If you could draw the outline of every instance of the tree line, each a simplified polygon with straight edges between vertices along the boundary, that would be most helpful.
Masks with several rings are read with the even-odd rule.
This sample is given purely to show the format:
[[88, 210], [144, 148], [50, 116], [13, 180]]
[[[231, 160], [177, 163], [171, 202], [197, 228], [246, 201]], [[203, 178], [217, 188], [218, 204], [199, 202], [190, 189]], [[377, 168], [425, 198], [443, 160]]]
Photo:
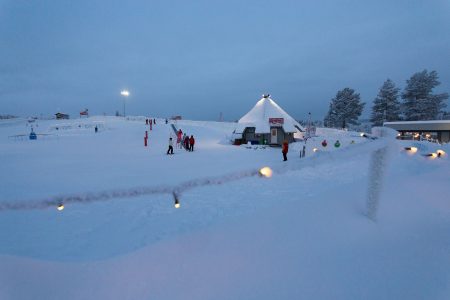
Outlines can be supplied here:
[[[401, 94], [399, 89], [392, 80], [387, 79], [380, 88], [378, 93], [373, 102], [370, 120], [373, 126], [381, 126], [385, 122], [406, 120], [407, 121], [428, 120], [450, 118], [450, 112], [445, 112], [446, 105], [446, 101], [449, 97], [448, 93], [434, 94], [433, 89], [439, 85], [438, 74], [436, 71], [429, 72], [425, 69], [412, 75], [406, 82], [406, 86]], [[327, 127], [346, 128], [350, 125], [359, 125], [358, 120], [366, 104], [361, 101], [360, 94], [355, 92], [355, 90], [347, 87], [337, 92], [336, 96], [332, 98], [329, 105], [329, 109], [324, 119], [324, 125]]]

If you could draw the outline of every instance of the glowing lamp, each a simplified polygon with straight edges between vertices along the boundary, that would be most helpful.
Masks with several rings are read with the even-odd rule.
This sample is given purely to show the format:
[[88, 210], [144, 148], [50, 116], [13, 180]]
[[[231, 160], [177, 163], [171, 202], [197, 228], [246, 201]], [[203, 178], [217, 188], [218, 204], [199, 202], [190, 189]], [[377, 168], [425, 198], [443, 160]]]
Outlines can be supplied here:
[[177, 195], [174, 191], [173, 193], [174, 203], [174, 207], [177, 209], [181, 207], [179, 206], [181, 206]]
[[313, 148], [313, 152], [317, 152], [318, 150], [318, 148]]
[[431, 153], [427, 154], [424, 156], [432, 158], [433, 159], [437, 157], [439, 155], [436, 153]]
[[64, 210], [64, 206], [62, 203], [57, 206], [57, 210], [60, 211]]
[[405, 150], [411, 152], [412, 153], [416, 153], [418, 151], [417, 147], [405, 147]]
[[176, 208], [180, 208], [181, 205], [180, 204], [178, 199], [176, 199], [175, 202], [174, 207]]
[[272, 176], [273, 172], [270, 167], [264, 167], [259, 170], [259, 175], [263, 177], [270, 178]]
[[129, 92], [128, 90], [122, 90], [120, 94], [123, 96], [128, 97], [130, 93]]
[[364, 133], [360, 133], [360, 136], [363, 137], [366, 135]]
[[437, 150], [436, 152], [439, 157], [445, 155], [446, 152], [443, 150]]

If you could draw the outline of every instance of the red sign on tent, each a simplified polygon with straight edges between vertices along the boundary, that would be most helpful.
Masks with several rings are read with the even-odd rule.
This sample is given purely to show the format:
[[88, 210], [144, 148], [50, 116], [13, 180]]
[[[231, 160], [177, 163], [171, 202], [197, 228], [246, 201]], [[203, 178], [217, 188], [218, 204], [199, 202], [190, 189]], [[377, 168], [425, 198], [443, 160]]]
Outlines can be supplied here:
[[269, 118], [269, 124], [272, 125], [283, 125], [284, 123], [284, 118]]

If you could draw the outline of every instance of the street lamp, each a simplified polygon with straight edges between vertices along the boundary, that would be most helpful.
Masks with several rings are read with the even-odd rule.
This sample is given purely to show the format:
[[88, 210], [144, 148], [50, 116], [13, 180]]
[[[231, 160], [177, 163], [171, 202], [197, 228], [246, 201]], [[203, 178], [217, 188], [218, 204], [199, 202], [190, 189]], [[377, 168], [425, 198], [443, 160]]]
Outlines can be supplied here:
[[122, 90], [120, 94], [124, 97], [123, 115], [125, 118], [125, 107], [126, 99], [129, 95], [130, 94], [128, 90]]

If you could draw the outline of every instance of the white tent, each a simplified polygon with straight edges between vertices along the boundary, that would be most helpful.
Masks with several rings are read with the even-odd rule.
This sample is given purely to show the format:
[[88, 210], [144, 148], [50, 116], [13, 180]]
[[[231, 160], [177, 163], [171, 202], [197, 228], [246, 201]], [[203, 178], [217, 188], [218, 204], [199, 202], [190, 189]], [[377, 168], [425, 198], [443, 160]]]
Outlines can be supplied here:
[[283, 119], [283, 123], [282, 126], [285, 132], [289, 132], [293, 133], [300, 132], [304, 132], [304, 128], [287, 113], [274, 101], [270, 97], [270, 95], [264, 95], [262, 99], [260, 99], [252, 109], [238, 121], [238, 125], [235, 131], [242, 133], [243, 129], [247, 127], [255, 127], [255, 133], [269, 133], [271, 125], [269, 121], [274, 121], [274, 119]]
[[254, 134], [269, 134], [274, 127], [281, 127], [285, 133], [293, 134], [295, 138], [302, 138], [303, 136], [304, 128], [287, 113], [274, 101], [270, 97], [270, 95], [264, 95], [249, 112], [240, 119], [235, 130], [234, 134], [236, 137], [243, 134], [246, 128], [255, 128]]

